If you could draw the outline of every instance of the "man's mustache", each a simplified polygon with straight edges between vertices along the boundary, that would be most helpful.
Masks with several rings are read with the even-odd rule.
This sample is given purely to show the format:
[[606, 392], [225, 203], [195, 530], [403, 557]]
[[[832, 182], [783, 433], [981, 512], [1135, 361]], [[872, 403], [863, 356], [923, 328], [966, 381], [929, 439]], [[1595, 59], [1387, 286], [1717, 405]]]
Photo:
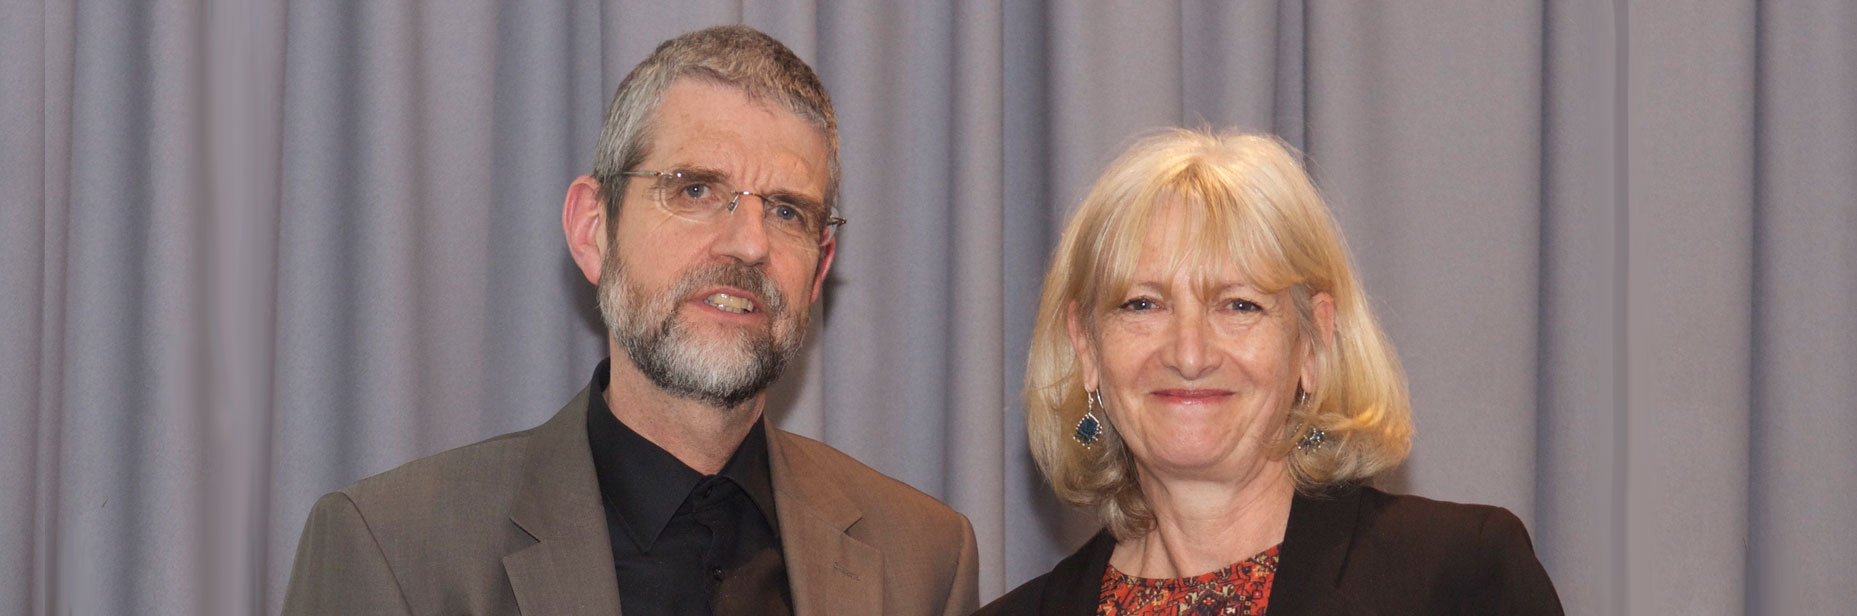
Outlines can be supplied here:
[[765, 310], [771, 318], [785, 315], [786, 303], [777, 285], [761, 269], [734, 263], [713, 263], [694, 268], [681, 280], [670, 296], [680, 298], [685, 297], [699, 289], [712, 286], [727, 286], [752, 292], [758, 296]]

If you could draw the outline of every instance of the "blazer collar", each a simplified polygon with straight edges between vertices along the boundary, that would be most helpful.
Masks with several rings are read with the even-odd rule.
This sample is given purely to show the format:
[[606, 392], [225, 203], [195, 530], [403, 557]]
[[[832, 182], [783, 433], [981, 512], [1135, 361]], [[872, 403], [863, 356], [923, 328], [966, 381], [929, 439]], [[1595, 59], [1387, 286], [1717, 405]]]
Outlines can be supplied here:
[[1095, 614], [1099, 603], [1102, 580], [1117, 541], [1106, 529], [1098, 532], [1073, 554], [1059, 562], [1049, 575], [1046, 591], [1040, 599], [1037, 613], [1041, 616], [1073, 616], [1079, 614]]
[[618, 614], [620, 606], [610, 543], [586, 430], [590, 389], [584, 389], [549, 421], [531, 431], [519, 481], [510, 511], [510, 520], [535, 542], [510, 553], [502, 559], [520, 610], [526, 614]]
[[797, 437], [770, 427], [767, 431], [769, 460], [784, 555], [795, 614], [885, 614], [882, 602], [883, 552], [847, 534], [864, 514], [839, 482], [840, 471], [810, 456]]
[[[1315, 497], [1298, 494], [1293, 499], [1289, 521], [1270, 595], [1268, 614], [1373, 614], [1372, 609], [1353, 600], [1337, 585], [1344, 570], [1359, 512], [1361, 488], [1349, 488]], [[1063, 616], [1094, 613], [1098, 602], [1102, 576], [1117, 542], [1106, 530], [1099, 533], [1073, 554], [1060, 562], [1049, 575], [1046, 591], [1039, 601], [1038, 614], [1045, 616]]]
[[1358, 520], [1361, 500], [1360, 490], [1369, 488], [1350, 486], [1316, 496], [1296, 495], [1293, 500], [1278, 568], [1272, 583], [1268, 614], [1372, 614], [1373, 610], [1352, 600], [1338, 585], [1346, 564]]

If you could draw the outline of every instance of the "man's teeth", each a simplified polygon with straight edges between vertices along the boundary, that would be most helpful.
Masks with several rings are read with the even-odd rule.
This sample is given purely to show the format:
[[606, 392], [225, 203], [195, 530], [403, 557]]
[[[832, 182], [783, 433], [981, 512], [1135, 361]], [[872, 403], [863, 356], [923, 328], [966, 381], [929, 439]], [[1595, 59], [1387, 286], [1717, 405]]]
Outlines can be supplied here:
[[755, 307], [752, 301], [745, 298], [737, 297], [724, 293], [716, 293], [704, 299], [707, 304], [722, 310], [739, 314], [745, 314], [754, 311]]

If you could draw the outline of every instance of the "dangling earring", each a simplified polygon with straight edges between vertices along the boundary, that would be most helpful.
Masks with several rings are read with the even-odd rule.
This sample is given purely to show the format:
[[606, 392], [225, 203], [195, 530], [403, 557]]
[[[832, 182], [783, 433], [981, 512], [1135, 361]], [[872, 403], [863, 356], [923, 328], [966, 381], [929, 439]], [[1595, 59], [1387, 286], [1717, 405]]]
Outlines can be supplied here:
[[1312, 451], [1321, 448], [1325, 442], [1326, 434], [1324, 430], [1320, 428], [1311, 428], [1308, 434], [1301, 438], [1298, 442], [1296, 449], [1300, 451]]
[[1099, 391], [1093, 390], [1087, 392], [1087, 402], [1086, 412], [1077, 423], [1072, 437], [1086, 449], [1091, 447], [1101, 438], [1103, 431], [1103, 425], [1099, 417], [1095, 413], [1096, 409], [1104, 409]]
[[[1318, 449], [1323, 445], [1326, 439], [1326, 432], [1318, 427], [1310, 429], [1308, 433], [1298, 440], [1296, 447], [1298, 451], [1306, 452]], [[1308, 404], [1311, 396], [1299, 383], [1295, 395], [1294, 408], [1303, 408]]]

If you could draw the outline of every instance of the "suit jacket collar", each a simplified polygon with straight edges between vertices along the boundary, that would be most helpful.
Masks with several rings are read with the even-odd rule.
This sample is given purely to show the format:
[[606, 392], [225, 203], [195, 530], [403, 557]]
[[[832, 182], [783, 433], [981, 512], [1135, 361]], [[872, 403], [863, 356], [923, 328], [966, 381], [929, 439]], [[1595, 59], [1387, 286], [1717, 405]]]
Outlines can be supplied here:
[[839, 478], [839, 470], [813, 457], [799, 442], [800, 438], [772, 428], [767, 429], [769, 458], [783, 550], [795, 614], [884, 614], [882, 602], [883, 554], [876, 548], [853, 537], [847, 533], [864, 515], [860, 507], [845, 493]]
[[[531, 433], [523, 468], [510, 511], [510, 520], [535, 542], [502, 558], [520, 609], [524, 614], [618, 614], [620, 606], [612, 554], [586, 427], [591, 388], [584, 389], [555, 416]], [[838, 469], [816, 459], [795, 442], [799, 438], [770, 427], [765, 431], [782, 548], [796, 614], [882, 614], [883, 555], [878, 549], [846, 534], [864, 515], [838, 481]]]
[[620, 605], [612, 554], [586, 429], [590, 389], [584, 389], [549, 421], [534, 429], [529, 437], [523, 468], [510, 510], [510, 520], [535, 542], [502, 558], [520, 610], [526, 614], [618, 614]]

